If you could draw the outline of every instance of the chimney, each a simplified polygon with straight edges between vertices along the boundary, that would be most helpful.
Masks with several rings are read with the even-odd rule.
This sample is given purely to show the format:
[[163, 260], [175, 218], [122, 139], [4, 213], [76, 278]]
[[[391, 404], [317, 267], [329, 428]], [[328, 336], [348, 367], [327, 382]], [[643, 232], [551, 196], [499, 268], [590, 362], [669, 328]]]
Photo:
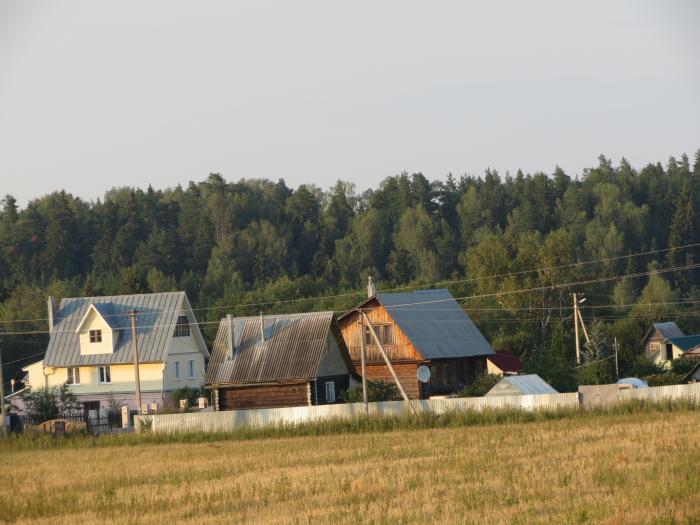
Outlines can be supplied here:
[[234, 325], [232, 321], [232, 317], [231, 314], [227, 314], [228, 329], [229, 333], [228, 332], [229, 352], [229, 357], [232, 358], [234, 354]]
[[47, 301], [48, 317], [48, 322], [49, 332], [53, 332], [56, 305], [55, 307], [55, 300], [53, 296], [49, 296]]
[[367, 288], [368, 298], [373, 298], [376, 294], [376, 289], [371, 276], [369, 276], [368, 279], [368, 283]]
[[261, 338], [261, 342], [265, 342], [264, 327], [264, 323], [262, 311], [260, 313], [260, 322]]

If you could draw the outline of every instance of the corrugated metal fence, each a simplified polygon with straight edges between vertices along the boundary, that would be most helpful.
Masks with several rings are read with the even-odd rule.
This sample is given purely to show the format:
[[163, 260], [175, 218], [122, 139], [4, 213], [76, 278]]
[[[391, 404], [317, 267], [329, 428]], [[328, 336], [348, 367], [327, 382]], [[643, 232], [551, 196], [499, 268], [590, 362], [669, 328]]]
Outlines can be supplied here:
[[[365, 415], [363, 403], [343, 404], [266, 409], [155, 415], [151, 416], [136, 416], [135, 423], [137, 430], [141, 426], [139, 421], [152, 420], [152, 432], [230, 431], [241, 426], [258, 427], [301, 423], [330, 418], [347, 419]], [[419, 400], [411, 402], [417, 411], [440, 414], [451, 411], [513, 408], [524, 410], [574, 408], [578, 407], [578, 394], [574, 393], [556, 394], [470, 398], [458, 398]], [[403, 401], [369, 403], [368, 407], [370, 416], [395, 416], [410, 413], [410, 407]]]
[[[140, 421], [152, 420], [151, 427], [153, 432], [157, 432], [230, 431], [240, 427], [260, 427], [301, 423], [330, 418], [349, 419], [364, 415], [364, 405], [359, 403], [284, 408], [167, 414], [135, 417], [136, 430], [140, 428]], [[417, 412], [430, 412], [441, 414], [452, 411], [495, 409], [550, 410], [570, 408], [575, 409], [579, 407], [579, 393], [467, 398], [453, 398], [411, 401]], [[644, 389], [620, 390], [618, 396], [618, 402], [636, 400], [662, 401], [669, 400], [690, 400], [700, 404], [700, 383], [696, 384], [667, 386]], [[369, 415], [374, 416], [395, 416], [410, 413], [410, 408], [403, 400], [389, 402], [369, 403]]]

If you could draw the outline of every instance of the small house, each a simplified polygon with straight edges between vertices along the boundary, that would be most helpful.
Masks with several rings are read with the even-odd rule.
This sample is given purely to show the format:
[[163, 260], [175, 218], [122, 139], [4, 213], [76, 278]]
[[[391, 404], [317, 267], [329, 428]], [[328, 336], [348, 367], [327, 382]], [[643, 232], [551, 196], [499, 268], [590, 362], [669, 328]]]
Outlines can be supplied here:
[[687, 351], [700, 344], [700, 334], [694, 335], [685, 335], [676, 324], [675, 322], [665, 322], [663, 323], [654, 323], [647, 332], [642, 340], [641, 345], [647, 358], [658, 364], [668, 364], [670, 361], [679, 357]]
[[[381, 342], [391, 364], [409, 398], [418, 399], [437, 394], [450, 394], [471, 383], [486, 370], [486, 358], [495, 354], [489, 343], [447, 289], [422, 290], [404, 293], [376, 293], [370, 281], [367, 300], [339, 318], [340, 329], [347, 346], [356, 374], [361, 375], [361, 344], [364, 339], [367, 379], [394, 382], [373, 336], [359, 312], [364, 311]], [[420, 383], [417, 377], [417, 371], [420, 366], [430, 367], [431, 375], [427, 383]]]
[[510, 376], [506, 376], [489, 391], [484, 395], [489, 397], [498, 396], [524, 395], [541, 394], [556, 394], [558, 392], [536, 374], [528, 374], [530, 375]]
[[209, 354], [185, 292], [160, 293], [98, 297], [63, 298], [57, 308], [52, 297], [48, 299], [49, 340], [44, 359], [26, 367], [28, 387], [35, 388], [53, 387], [67, 383], [85, 409], [97, 409], [126, 404], [137, 410], [131, 312], [135, 311], [136, 334], [138, 346], [140, 386], [142, 404], [170, 405], [172, 392], [183, 387], [199, 388], [203, 385], [205, 362]]
[[352, 363], [333, 312], [312, 313], [236, 318], [229, 316], [220, 321], [205, 379], [205, 385], [213, 391], [212, 402], [217, 410], [305, 406], [343, 402], [343, 393], [354, 381]]
[[523, 369], [523, 364], [518, 357], [512, 354], [503, 352], [498, 352], [493, 355], [490, 355], [486, 357], [487, 373], [504, 376], [507, 375], [514, 375], [520, 373]]

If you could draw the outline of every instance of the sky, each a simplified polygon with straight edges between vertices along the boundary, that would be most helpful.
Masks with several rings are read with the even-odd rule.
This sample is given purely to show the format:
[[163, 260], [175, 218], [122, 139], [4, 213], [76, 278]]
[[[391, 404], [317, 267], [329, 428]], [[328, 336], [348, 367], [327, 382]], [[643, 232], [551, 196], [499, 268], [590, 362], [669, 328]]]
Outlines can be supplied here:
[[488, 168], [505, 172], [552, 172], [557, 165], [573, 176], [596, 164], [601, 153], [617, 162], [624, 156], [636, 167], [686, 153], [692, 158], [700, 143], [700, 3], [692, 0], [550, 1], [331, 2], [285, 1], [68, 1], [0, 0], [0, 195], [13, 194], [21, 204], [61, 188], [92, 201], [114, 186], [165, 188], [202, 180], [212, 171], [230, 180], [249, 178], [285, 179], [288, 185], [315, 184], [327, 189], [338, 179], [353, 181], [359, 190], [377, 187], [382, 179], [403, 172], [421, 172], [430, 179], [444, 179], [448, 173], [480, 175]]

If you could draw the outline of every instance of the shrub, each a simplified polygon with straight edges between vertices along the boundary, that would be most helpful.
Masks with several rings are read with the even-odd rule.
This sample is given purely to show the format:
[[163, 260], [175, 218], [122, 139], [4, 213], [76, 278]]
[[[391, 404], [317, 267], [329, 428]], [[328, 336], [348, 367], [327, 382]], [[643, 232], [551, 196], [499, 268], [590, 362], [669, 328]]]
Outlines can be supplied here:
[[185, 386], [172, 392], [172, 399], [176, 408], [179, 408], [180, 399], [181, 400], [186, 398], [188, 407], [197, 405], [197, 401], [199, 397], [206, 397], [210, 401], [211, 392], [205, 389], [193, 388]]
[[659, 386], [664, 386], [681, 384], [684, 377], [684, 375], [680, 374], [667, 373], [663, 374], [656, 374], [645, 376], [643, 379], [647, 382], [650, 387]]
[[59, 387], [41, 388], [34, 390], [30, 389], [21, 396], [26, 405], [28, 414], [33, 417], [43, 421], [54, 419], [63, 414], [82, 410], [82, 406], [75, 395], [67, 384], [63, 384]]
[[[367, 380], [367, 396], [369, 402], [378, 402], [396, 400], [402, 399], [399, 390], [395, 384], [382, 381], [375, 381]], [[363, 402], [363, 396], [362, 385], [358, 385], [347, 389], [343, 397], [346, 403], [352, 403]]]
[[680, 357], [673, 360], [671, 363], [672, 370], [674, 374], [678, 374], [684, 376], [691, 372], [698, 362], [698, 359], [693, 359], [686, 357]]
[[472, 384], [465, 387], [458, 391], [456, 395], [459, 397], [482, 397], [489, 391], [499, 382], [503, 379], [501, 376], [496, 374], [481, 374]]

